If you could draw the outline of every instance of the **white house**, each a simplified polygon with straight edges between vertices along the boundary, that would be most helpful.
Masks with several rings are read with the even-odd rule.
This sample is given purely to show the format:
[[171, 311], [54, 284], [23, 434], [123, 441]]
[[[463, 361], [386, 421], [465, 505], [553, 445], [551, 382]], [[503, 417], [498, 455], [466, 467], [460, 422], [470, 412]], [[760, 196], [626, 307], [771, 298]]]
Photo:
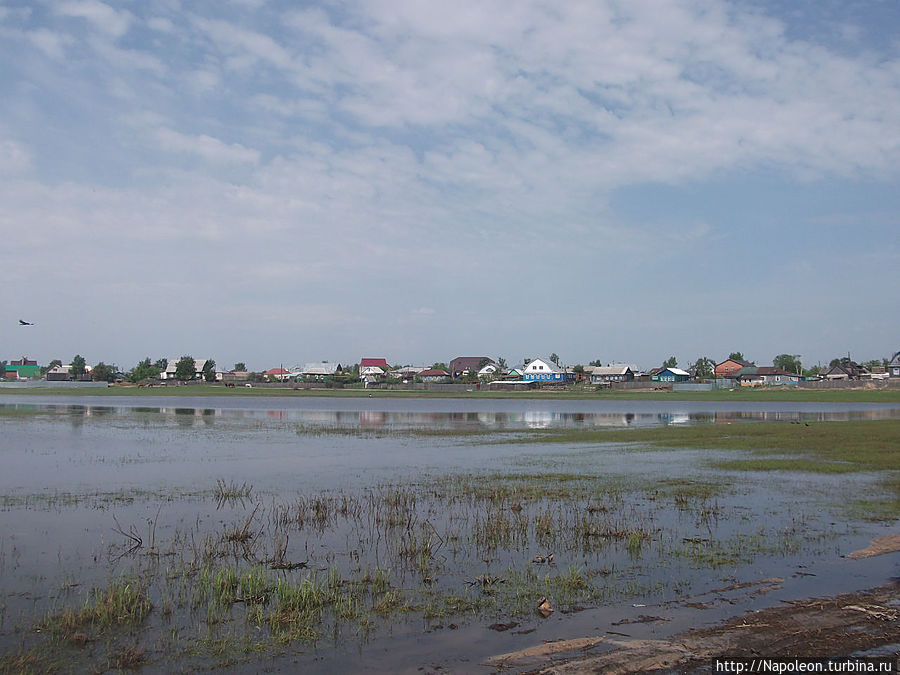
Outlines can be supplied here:
[[[175, 379], [175, 372], [179, 358], [174, 359], [168, 359], [167, 366], [165, 370], [160, 373], [159, 377], [164, 380]], [[199, 360], [195, 358], [194, 363], [195, 379], [202, 379], [203, 375], [203, 370], [207, 361], [206, 359]]]
[[320, 363], [308, 363], [300, 370], [299, 374], [308, 379], [323, 380], [328, 380], [332, 379], [343, 372], [341, 364], [329, 362], [322, 362]]

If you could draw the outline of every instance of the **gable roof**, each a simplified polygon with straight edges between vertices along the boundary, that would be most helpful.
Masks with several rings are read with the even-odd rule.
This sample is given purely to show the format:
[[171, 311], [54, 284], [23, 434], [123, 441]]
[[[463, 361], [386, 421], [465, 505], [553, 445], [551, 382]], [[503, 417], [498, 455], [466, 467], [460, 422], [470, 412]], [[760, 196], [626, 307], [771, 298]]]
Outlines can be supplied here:
[[452, 359], [449, 363], [449, 368], [452, 373], [461, 373], [466, 370], [471, 371], [475, 371], [479, 370], [481, 362], [486, 360], [492, 364], [496, 365], [492, 358], [485, 356], [470, 356], [462, 357], [463, 356]]
[[385, 358], [371, 358], [365, 357], [361, 359], [359, 365], [360, 369], [371, 366], [378, 367], [388, 370], [390, 369], [387, 362]]
[[421, 377], [445, 377], [449, 376], [449, 373], [441, 369], [426, 369], [417, 374]]
[[624, 375], [631, 370], [630, 366], [624, 365], [617, 365], [615, 366], [611, 366], [601, 367], [603, 366], [586, 367], [585, 371], [595, 375], [603, 376], [616, 375]]
[[332, 375], [336, 374], [337, 370], [341, 367], [339, 363], [327, 362], [313, 362], [305, 364], [301, 371], [302, 375]]
[[676, 367], [668, 367], [660, 371], [660, 373], [668, 371], [673, 374], [680, 376], [691, 376], [688, 372]]
[[526, 370], [531, 369], [532, 364], [539, 363], [543, 364], [549, 372], [556, 373], [564, 373], [565, 369], [555, 364], [548, 358], [536, 358], [529, 362], [526, 366]]
[[716, 364], [716, 368], [726, 363], [730, 362], [738, 364], [743, 367], [751, 367], [755, 365], [750, 362], [744, 360], [727, 358], [721, 362]]

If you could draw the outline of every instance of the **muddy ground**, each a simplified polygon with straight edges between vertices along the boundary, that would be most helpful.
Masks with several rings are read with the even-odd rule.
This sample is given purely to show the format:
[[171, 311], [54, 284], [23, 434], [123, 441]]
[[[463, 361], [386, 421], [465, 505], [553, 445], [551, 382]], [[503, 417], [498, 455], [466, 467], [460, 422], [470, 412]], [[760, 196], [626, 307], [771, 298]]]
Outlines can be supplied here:
[[[868, 655], [887, 656], [900, 654], [900, 582], [895, 581], [879, 588], [822, 599], [800, 601], [742, 615], [713, 628], [686, 632], [664, 640], [630, 640], [608, 635], [547, 643], [514, 653], [499, 655], [488, 660], [487, 665], [534, 674], [549, 675], [570, 675], [662, 672], [677, 673], [710, 672], [711, 660], [718, 657], [835, 657], [863, 653]], [[615, 646], [613, 650], [595, 654], [588, 652]], [[540, 666], [522, 670], [540, 662]]]

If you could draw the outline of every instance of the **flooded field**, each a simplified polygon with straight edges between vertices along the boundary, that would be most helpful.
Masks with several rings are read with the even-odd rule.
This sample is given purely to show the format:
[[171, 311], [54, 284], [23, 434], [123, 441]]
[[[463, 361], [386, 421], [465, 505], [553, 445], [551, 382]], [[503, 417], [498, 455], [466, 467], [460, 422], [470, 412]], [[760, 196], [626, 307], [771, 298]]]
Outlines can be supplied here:
[[[118, 400], [18, 399], [5, 395], [0, 402], [0, 632], [1, 668], [96, 670], [141, 667], [149, 673], [222, 668], [256, 673], [262, 665], [284, 671], [494, 672], [490, 657], [544, 641], [610, 634], [647, 638], [702, 627], [744, 610], [788, 600], [880, 585], [899, 572], [895, 554], [857, 561], [842, 557], [890, 530], [898, 515], [897, 404], [783, 404], [507, 400], [229, 399]], [[681, 436], [675, 448], [636, 434], [730, 426], [793, 431], [842, 429], [844, 440], [867, 435], [867, 463], [831, 455], [819, 470], [734, 469], [758, 453]]]

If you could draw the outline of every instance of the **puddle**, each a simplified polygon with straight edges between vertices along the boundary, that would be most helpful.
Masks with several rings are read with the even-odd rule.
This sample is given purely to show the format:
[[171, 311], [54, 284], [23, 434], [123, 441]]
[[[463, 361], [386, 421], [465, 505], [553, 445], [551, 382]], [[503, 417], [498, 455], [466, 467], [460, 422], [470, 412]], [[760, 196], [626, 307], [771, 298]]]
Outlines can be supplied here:
[[[792, 404], [780, 411], [767, 404], [728, 406], [647, 402], [440, 401], [247, 400], [174, 401], [178, 405], [86, 405], [82, 402], [3, 403], [0, 491], [0, 650], [37, 643], [28, 627], [66, 608], [83, 606], [87, 591], [122, 578], [142, 579], [153, 608], [136, 638], [158, 668], [174, 653], [179, 664], [255, 670], [262, 661], [317, 672], [362, 668], [385, 672], [435, 668], [490, 673], [480, 660], [552, 639], [621, 634], [647, 639], [713, 623], [747, 608], [878, 585], [897, 573], [896, 555], [854, 560], [842, 557], [888, 532], [880, 524], [850, 519], [841, 506], [874, 486], [874, 474], [738, 474], [708, 468], [715, 452], [680, 449], [636, 450], [624, 444], [466, 444], [455, 434], [403, 434], [414, 429], [457, 431], [578, 426], [704, 424], [741, 421], [897, 418], [900, 407], [860, 404]], [[280, 588], [305, 583], [332, 599], [317, 616], [315, 639], [300, 638], [277, 621]], [[545, 619], [535, 609], [544, 595], [555, 610]]]

